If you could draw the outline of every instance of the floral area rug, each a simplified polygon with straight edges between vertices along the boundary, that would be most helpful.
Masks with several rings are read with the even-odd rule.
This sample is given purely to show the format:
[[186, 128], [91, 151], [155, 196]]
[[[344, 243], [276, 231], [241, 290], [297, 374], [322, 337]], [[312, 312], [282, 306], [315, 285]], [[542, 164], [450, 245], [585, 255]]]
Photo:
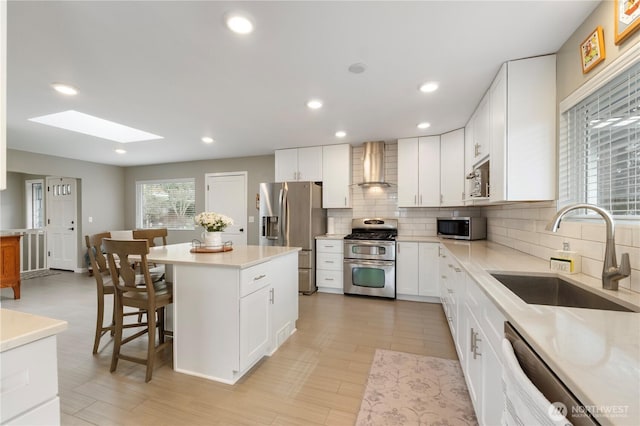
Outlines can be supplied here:
[[357, 426], [420, 425], [478, 425], [460, 365], [458, 361], [385, 350], [377, 349], [369, 375], [363, 399], [356, 423]]

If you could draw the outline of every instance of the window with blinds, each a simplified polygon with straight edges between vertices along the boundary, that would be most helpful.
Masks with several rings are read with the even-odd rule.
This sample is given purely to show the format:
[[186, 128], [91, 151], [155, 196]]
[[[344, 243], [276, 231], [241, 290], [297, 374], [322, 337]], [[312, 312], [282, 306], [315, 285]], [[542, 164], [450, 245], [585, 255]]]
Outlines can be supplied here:
[[137, 182], [137, 212], [136, 227], [143, 228], [165, 227], [174, 230], [188, 230], [195, 229], [194, 219], [195, 215], [195, 179], [178, 179], [170, 180]]
[[559, 206], [580, 202], [597, 205], [611, 212], [617, 218], [640, 219], [640, 60], [568, 110], [563, 115], [560, 138], [559, 163]]

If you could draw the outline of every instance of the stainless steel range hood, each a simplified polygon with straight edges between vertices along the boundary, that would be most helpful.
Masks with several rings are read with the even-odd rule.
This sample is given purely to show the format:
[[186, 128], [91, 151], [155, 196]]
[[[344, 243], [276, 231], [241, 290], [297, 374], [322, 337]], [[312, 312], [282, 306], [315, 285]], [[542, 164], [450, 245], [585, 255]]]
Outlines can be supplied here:
[[371, 186], [386, 187], [390, 186], [385, 180], [385, 145], [384, 141], [376, 141], [374, 142], [365, 142], [363, 145], [363, 181], [357, 184], [360, 186], [367, 187]]

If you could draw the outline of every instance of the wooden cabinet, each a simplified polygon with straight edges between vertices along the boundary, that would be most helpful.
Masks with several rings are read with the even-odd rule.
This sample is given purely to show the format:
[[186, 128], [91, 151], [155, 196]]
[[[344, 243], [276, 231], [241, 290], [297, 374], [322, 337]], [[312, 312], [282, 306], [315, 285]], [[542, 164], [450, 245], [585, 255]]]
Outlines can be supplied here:
[[441, 193], [440, 206], [460, 206], [464, 205], [465, 193], [465, 181], [464, 157], [465, 129], [459, 129], [454, 131], [443, 134], [440, 138], [440, 191]]
[[507, 62], [501, 68], [490, 89], [491, 144], [490, 167], [490, 202], [554, 200], [556, 195], [556, 63], [555, 54]]
[[20, 235], [13, 235], [9, 236], [0, 236], [0, 288], [12, 287], [15, 299], [20, 299], [20, 260], [21, 256], [20, 251]]
[[322, 171], [323, 165], [322, 154], [323, 148], [319, 146], [312, 147], [275, 150], [275, 182], [300, 181], [323, 181]]
[[318, 238], [316, 241], [316, 282], [319, 292], [343, 294], [343, 240], [331, 239], [322, 239]]
[[435, 207], [440, 205], [440, 136], [431, 136], [427, 137], [398, 139], [398, 207]]
[[322, 204], [323, 208], [351, 208], [352, 159], [352, 147], [348, 144], [341, 144], [339, 145], [330, 145], [322, 147], [322, 171], [323, 183]]
[[401, 300], [432, 301], [430, 298], [435, 298], [439, 296], [438, 253], [439, 243], [419, 242], [397, 242], [396, 253], [396, 298]]

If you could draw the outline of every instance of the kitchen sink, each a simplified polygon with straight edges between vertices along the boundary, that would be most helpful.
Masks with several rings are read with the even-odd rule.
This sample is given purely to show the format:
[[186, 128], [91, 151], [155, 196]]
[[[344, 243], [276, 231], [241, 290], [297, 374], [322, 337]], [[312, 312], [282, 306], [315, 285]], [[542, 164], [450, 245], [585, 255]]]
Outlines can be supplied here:
[[547, 276], [516, 275], [495, 273], [491, 275], [525, 302], [531, 304], [571, 307], [615, 311], [633, 312], [635, 311], [596, 294], [581, 288], [558, 277]]

